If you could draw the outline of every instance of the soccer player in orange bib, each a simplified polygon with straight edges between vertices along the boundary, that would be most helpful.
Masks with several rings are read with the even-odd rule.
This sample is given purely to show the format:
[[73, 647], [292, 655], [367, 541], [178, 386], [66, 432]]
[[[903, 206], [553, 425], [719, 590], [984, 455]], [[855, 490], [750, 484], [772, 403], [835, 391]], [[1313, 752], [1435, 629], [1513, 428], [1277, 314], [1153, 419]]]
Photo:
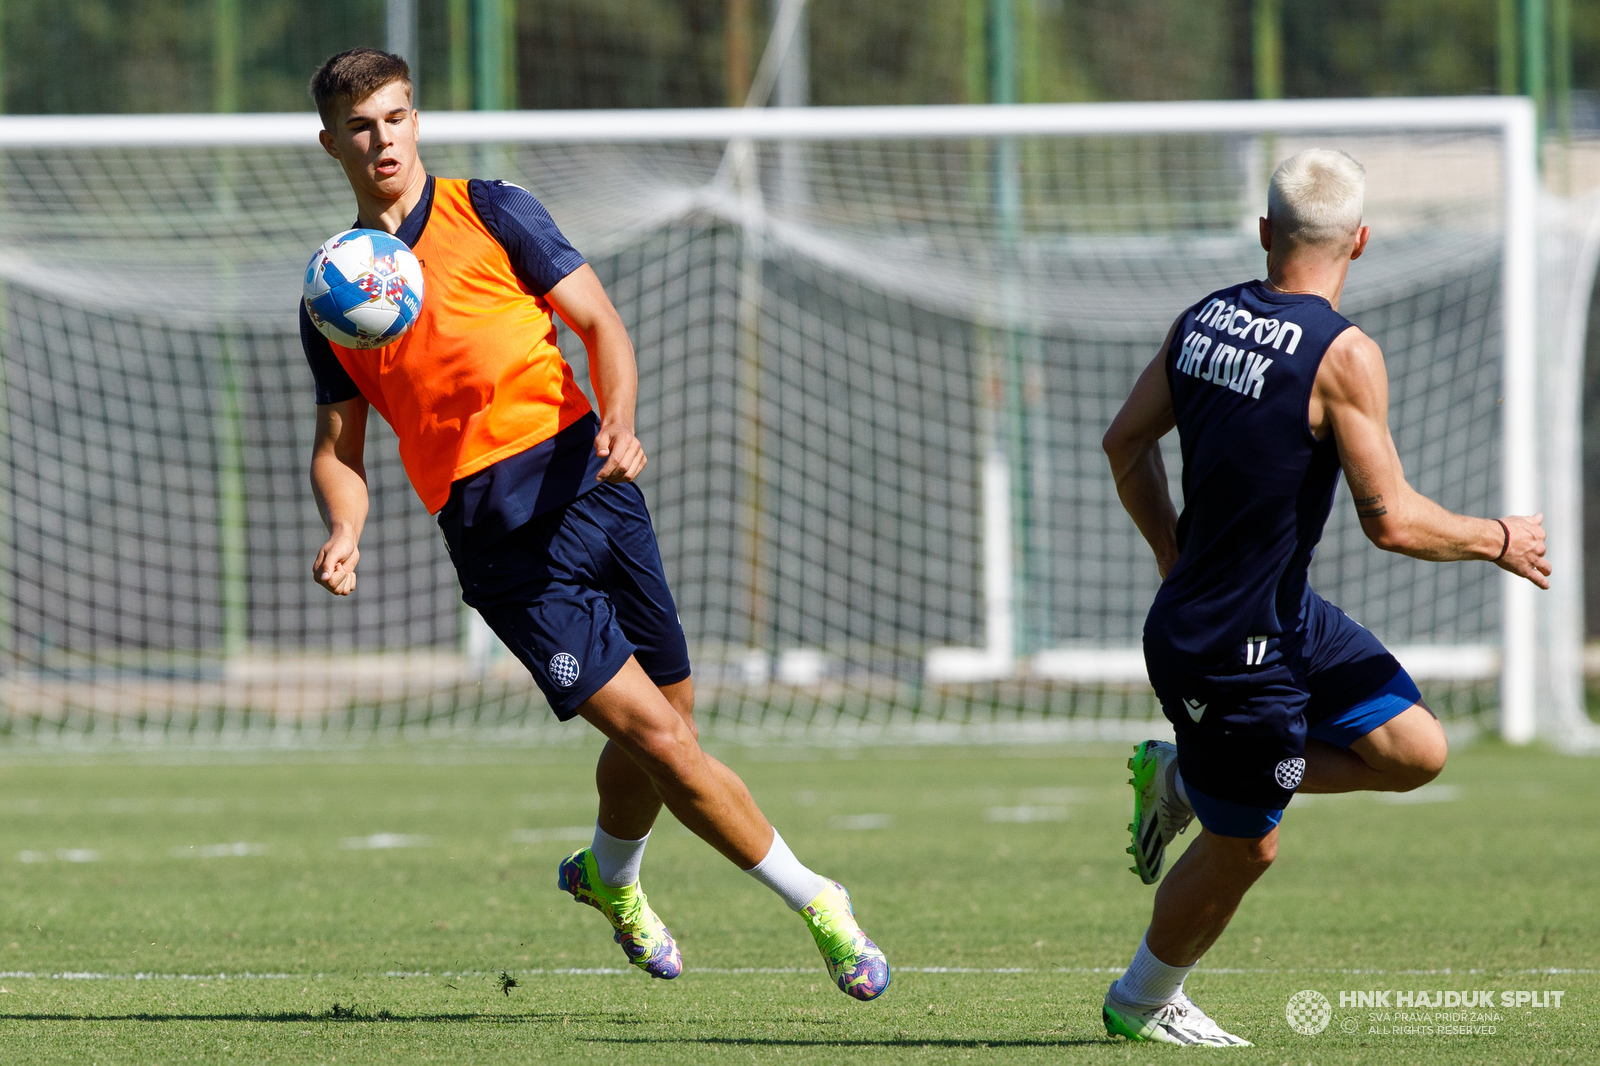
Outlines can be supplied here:
[[[593, 843], [559, 864], [558, 886], [605, 915], [629, 961], [657, 978], [674, 978], [683, 970], [679, 949], [638, 883], [647, 838], [663, 804], [688, 828], [779, 896], [806, 921], [840, 990], [863, 1001], [880, 995], [891, 979], [884, 955], [859, 928], [845, 888], [803, 866], [761, 813], [741, 779], [698, 747], [688, 653], [643, 495], [634, 483], [647, 461], [633, 428], [638, 378], [632, 343], [598, 278], [530, 192], [506, 182], [436, 178], [426, 174], [417, 152], [419, 126], [408, 66], [398, 55], [357, 48], [329, 58], [312, 79], [311, 92], [322, 119], [321, 145], [343, 168], [358, 204], [357, 226], [393, 233], [413, 249], [424, 269], [425, 299], [413, 328], [386, 348], [348, 349], [324, 339], [301, 304], [301, 335], [316, 381], [318, 415], [310, 478], [329, 536], [314, 558], [313, 577], [333, 595], [350, 595], [357, 586], [358, 543], [369, 507], [362, 451], [369, 405], [394, 428], [409, 481], [442, 529], [464, 596], [532, 674], [559, 720], [582, 717], [607, 737], [596, 771], [599, 810]], [[597, 419], [558, 348], [554, 315], [584, 342], [600, 411]]]

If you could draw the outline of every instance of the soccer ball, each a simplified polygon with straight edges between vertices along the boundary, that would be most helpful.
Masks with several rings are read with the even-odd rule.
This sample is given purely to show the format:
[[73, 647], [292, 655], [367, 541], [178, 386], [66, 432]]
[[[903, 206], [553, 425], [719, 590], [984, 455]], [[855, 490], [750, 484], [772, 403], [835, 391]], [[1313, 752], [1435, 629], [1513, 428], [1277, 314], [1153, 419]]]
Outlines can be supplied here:
[[422, 306], [424, 282], [420, 263], [406, 243], [383, 231], [355, 228], [336, 235], [323, 244], [312, 257], [306, 271], [303, 290], [305, 306], [313, 324], [327, 339], [347, 348], [362, 349], [381, 347], [398, 339], [414, 324]]

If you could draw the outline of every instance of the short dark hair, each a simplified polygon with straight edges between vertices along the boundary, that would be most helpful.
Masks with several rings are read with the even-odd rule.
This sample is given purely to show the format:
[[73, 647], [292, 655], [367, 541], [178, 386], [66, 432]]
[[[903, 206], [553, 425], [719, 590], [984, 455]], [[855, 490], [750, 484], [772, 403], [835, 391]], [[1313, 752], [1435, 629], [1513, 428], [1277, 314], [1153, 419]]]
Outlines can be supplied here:
[[409, 97], [412, 91], [411, 75], [408, 64], [401, 56], [370, 48], [358, 47], [335, 55], [326, 60], [313, 76], [309, 85], [309, 91], [325, 127], [331, 132], [337, 121], [339, 108], [357, 103], [393, 82], [404, 82]]

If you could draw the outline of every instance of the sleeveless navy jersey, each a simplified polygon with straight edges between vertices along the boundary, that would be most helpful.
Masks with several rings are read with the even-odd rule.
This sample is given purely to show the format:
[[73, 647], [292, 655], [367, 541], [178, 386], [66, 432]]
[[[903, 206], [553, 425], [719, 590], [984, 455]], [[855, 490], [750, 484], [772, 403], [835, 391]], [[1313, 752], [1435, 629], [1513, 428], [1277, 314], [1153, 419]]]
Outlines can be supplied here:
[[1179, 559], [1158, 592], [1145, 626], [1146, 653], [1201, 663], [1260, 665], [1294, 654], [1304, 637], [1309, 564], [1330, 512], [1340, 470], [1335, 442], [1316, 440], [1308, 422], [1308, 406], [1313, 383], [1327, 348], [1351, 324], [1319, 296], [1277, 293], [1262, 282], [1254, 281], [1216, 292], [1184, 313], [1164, 358], [1182, 451], [1184, 507], [1178, 523]]

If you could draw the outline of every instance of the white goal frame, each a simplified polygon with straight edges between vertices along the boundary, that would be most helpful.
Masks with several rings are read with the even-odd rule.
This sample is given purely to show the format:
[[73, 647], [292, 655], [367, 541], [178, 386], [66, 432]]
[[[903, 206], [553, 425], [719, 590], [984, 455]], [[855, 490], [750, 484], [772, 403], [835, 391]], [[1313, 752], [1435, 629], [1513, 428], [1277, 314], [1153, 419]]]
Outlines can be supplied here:
[[[1014, 136], [1132, 136], [1194, 133], [1235, 134], [1478, 132], [1500, 137], [1504, 172], [1502, 482], [1505, 513], [1533, 514], [1544, 500], [1582, 501], [1578, 463], [1556, 463], [1556, 486], [1538, 464], [1536, 435], [1539, 411], [1537, 281], [1539, 189], [1535, 109], [1525, 97], [958, 106], [683, 109], [552, 112], [426, 112], [421, 126], [427, 143], [629, 143], [992, 138]], [[983, 463], [983, 541], [986, 635], [983, 647], [932, 649], [926, 664], [928, 680], [952, 684], [1028, 676], [1092, 683], [1144, 681], [1142, 656], [1136, 647], [1075, 648], [1041, 652], [1025, 663], [1015, 655], [1009, 473], [1003, 461]], [[315, 144], [320, 122], [314, 113], [242, 115], [0, 116], [0, 147], [305, 146]], [[1444, 645], [1394, 649], [1413, 674], [1424, 679], [1499, 680], [1502, 735], [1512, 743], [1527, 743], [1535, 735], [1539, 669], [1536, 589], [1507, 573], [1502, 581], [1503, 611], [1500, 646]], [[1563, 516], [1560, 528], [1582, 529], [1575, 516]], [[1577, 653], [1554, 661], [1581, 662]]]

